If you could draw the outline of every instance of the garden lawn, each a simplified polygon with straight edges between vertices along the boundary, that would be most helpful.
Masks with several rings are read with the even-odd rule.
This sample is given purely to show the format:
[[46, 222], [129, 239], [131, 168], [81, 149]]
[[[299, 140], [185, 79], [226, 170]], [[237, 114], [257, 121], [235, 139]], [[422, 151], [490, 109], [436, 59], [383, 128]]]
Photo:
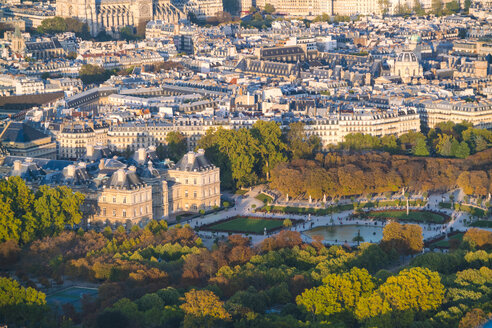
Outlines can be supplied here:
[[463, 239], [464, 233], [458, 233], [448, 238], [448, 240], [441, 240], [437, 242], [430, 244], [430, 247], [445, 248], [449, 248], [450, 246], [450, 240], [452, 240], [456, 239], [462, 241]]
[[261, 201], [266, 204], [269, 203], [271, 203], [273, 201], [272, 197], [269, 196], [263, 193], [258, 194], [255, 198], [256, 198], [256, 199]]
[[373, 211], [368, 213], [368, 216], [381, 219], [394, 219], [404, 221], [412, 221], [419, 222], [434, 223], [439, 224], [445, 222], [445, 217], [435, 213], [426, 211], [410, 211], [408, 215], [406, 214], [406, 210], [398, 211], [394, 211], [388, 210], [390, 211]]
[[223, 222], [218, 222], [217, 224], [213, 224], [207, 227], [208, 230], [214, 231], [237, 232], [249, 233], [262, 234], [264, 231], [265, 226], [267, 231], [278, 228], [283, 226], [283, 220], [271, 220], [261, 219], [242, 217], [237, 218]]
[[476, 221], [471, 224], [472, 227], [488, 228], [492, 228], [492, 221], [488, 221], [480, 220], [481, 221]]

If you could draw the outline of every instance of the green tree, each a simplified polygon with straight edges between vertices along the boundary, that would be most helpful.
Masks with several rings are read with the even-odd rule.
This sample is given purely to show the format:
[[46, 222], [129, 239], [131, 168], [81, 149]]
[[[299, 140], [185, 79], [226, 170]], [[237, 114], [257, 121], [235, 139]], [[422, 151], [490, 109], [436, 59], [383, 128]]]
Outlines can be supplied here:
[[285, 153], [287, 149], [286, 145], [282, 140], [282, 131], [277, 123], [269, 121], [258, 120], [253, 126], [251, 130], [251, 133], [254, 138], [258, 140], [258, 146], [262, 159], [262, 172], [268, 181], [270, 178], [270, 171], [278, 164], [287, 160]]
[[84, 196], [79, 193], [73, 193], [73, 191], [66, 186], [62, 186], [54, 188], [50, 188], [46, 186], [41, 186], [36, 194], [36, 199], [34, 203], [35, 214], [38, 222], [38, 233], [42, 236], [47, 236], [59, 233], [61, 231], [67, 226], [72, 226], [79, 223], [82, 217], [80, 206], [84, 200]]
[[21, 225], [21, 220], [15, 217], [14, 212], [10, 208], [9, 204], [2, 200], [0, 200], [0, 242], [11, 240], [16, 240], [16, 241], [20, 239], [21, 229], [20, 231]]
[[289, 125], [289, 129], [287, 133], [287, 138], [290, 150], [294, 159], [311, 159], [314, 157], [314, 153], [321, 148], [321, 141], [318, 136], [313, 135], [307, 136], [304, 123], [300, 122], [296, 122]]
[[266, 5], [265, 3], [264, 12], [266, 12], [268, 14], [273, 14], [276, 10], [274, 6], [272, 4], [268, 3]]
[[119, 34], [120, 32], [120, 38], [128, 41], [140, 39], [140, 37], [136, 34], [134, 29], [133, 26], [126, 26], [122, 28], [121, 27]]
[[445, 5], [447, 13], [456, 13], [460, 11], [460, 4], [455, 0], [452, 1], [445, 4], [447, 5]]
[[421, 4], [420, 0], [414, 0], [413, 9], [416, 15], [421, 16], [425, 15], [425, 11], [422, 6], [422, 2]]
[[425, 139], [424, 139], [418, 138], [415, 145], [412, 149], [412, 153], [416, 156], [429, 156], [430, 153], [429, 152]]
[[432, 0], [431, 5], [431, 9], [433, 14], [437, 16], [441, 16], [443, 13], [442, 8], [443, 10], [443, 4], [442, 0]]
[[181, 132], [177, 131], [170, 131], [166, 136], [167, 147], [168, 153], [169, 158], [175, 162], [179, 161], [187, 151], [187, 144], [186, 137]]
[[100, 66], [88, 64], [84, 64], [79, 71], [79, 75], [81, 79], [84, 84], [101, 83], [107, 80], [111, 77], [112, 73], [108, 70], [106, 70]]
[[469, 156], [470, 154], [470, 149], [468, 145], [465, 141], [462, 141], [456, 148], [455, 153], [454, 151], [454, 156], [460, 158], [465, 158]]
[[20, 286], [18, 282], [9, 278], [0, 277], [0, 319], [3, 323], [12, 324], [12, 326], [26, 326], [29, 321], [31, 325], [35, 322], [38, 322], [45, 316], [48, 311], [46, 304], [45, 294], [30, 287], [26, 288]]
[[450, 157], [454, 155], [453, 152], [453, 142], [454, 138], [453, 137], [446, 134], [439, 134], [438, 144], [436, 146], [437, 151], [441, 156]]
[[378, 0], [378, 3], [381, 14], [384, 16], [388, 14], [391, 4], [390, 0]]

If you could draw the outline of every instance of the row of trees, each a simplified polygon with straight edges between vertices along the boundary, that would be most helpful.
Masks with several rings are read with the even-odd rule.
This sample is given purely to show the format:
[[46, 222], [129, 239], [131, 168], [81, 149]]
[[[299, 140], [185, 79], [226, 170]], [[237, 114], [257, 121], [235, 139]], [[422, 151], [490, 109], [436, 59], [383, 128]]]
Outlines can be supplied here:
[[24, 244], [43, 237], [55, 235], [59, 233], [69, 226], [80, 223], [82, 216], [80, 206], [84, 200], [84, 196], [78, 192], [74, 193], [70, 188], [63, 186], [52, 188], [45, 186], [41, 186], [35, 193], [30, 189], [20, 177], [12, 177], [0, 181], [0, 242], [14, 240]]
[[411, 154], [417, 156], [423, 156], [436, 155], [444, 157], [450, 157], [465, 158], [472, 154], [485, 150], [492, 144], [492, 131], [473, 128], [471, 124], [467, 123], [456, 124], [450, 121], [438, 124], [435, 128], [430, 130], [427, 136], [419, 132], [411, 132], [401, 135], [398, 139], [394, 136], [388, 136], [378, 137], [359, 133], [355, 134], [350, 134], [345, 137], [345, 141], [341, 143], [340, 148], [351, 150], [382, 150], [394, 153]]
[[447, 191], [458, 186], [464, 189], [467, 194], [485, 197], [492, 189], [492, 172], [489, 167], [492, 154], [492, 148], [483, 152], [470, 156], [467, 160], [411, 157], [402, 155], [392, 155], [382, 152], [368, 152], [360, 154], [347, 154], [339, 152], [330, 152], [325, 155], [318, 153], [315, 160], [293, 160], [289, 163], [281, 163], [272, 171], [271, 180], [271, 187], [292, 197], [302, 196], [306, 198], [310, 196], [314, 199], [322, 199], [324, 195], [334, 198], [345, 196], [392, 192], [397, 191], [403, 187], [414, 192]]

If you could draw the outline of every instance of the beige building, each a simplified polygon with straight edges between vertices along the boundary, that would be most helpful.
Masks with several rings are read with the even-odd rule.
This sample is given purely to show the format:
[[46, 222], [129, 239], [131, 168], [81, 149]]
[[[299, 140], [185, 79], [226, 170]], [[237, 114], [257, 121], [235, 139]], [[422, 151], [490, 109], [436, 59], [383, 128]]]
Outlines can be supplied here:
[[284, 14], [290, 16], [316, 16], [324, 14], [349, 16], [354, 15], [364, 15], [377, 14], [381, 13], [381, 7], [378, 0], [274, 0], [270, 1], [264, 0], [260, 0], [255, 2], [259, 8], [264, 8], [267, 3], [273, 5], [278, 13]]
[[410, 131], [420, 131], [420, 121], [418, 113], [413, 111], [403, 112], [385, 112], [360, 110], [356, 111], [352, 114], [342, 114], [330, 117], [323, 120], [317, 120], [312, 124], [306, 124], [305, 127], [307, 135], [316, 135], [321, 139], [323, 147], [340, 143], [344, 141], [346, 135], [350, 134], [361, 133], [381, 137], [387, 135], [399, 136]]
[[197, 152], [189, 152], [176, 164], [174, 168], [168, 171], [169, 180], [168, 184], [169, 190], [169, 207], [171, 212], [190, 211], [195, 212], [202, 209], [205, 210], [210, 209], [216, 206], [220, 206], [220, 169], [208, 161], [205, 156], [204, 149]]
[[174, 124], [170, 124], [158, 122], [154, 123], [126, 123], [116, 126], [112, 126], [108, 133], [108, 140], [109, 146], [112, 150], [121, 151], [128, 149], [135, 151], [141, 148], [146, 148], [160, 144], [166, 144], [166, 136], [171, 131], [179, 131], [187, 137], [188, 149], [194, 149], [197, 145], [199, 139], [205, 134], [208, 129], [222, 127], [227, 129], [231, 128], [231, 124], [224, 124], [223, 122], [203, 119], [199, 120], [187, 121], [178, 121]]
[[57, 136], [57, 140], [59, 147], [58, 152], [59, 158], [68, 159], [79, 159], [86, 155], [89, 146], [107, 146], [109, 125], [106, 122], [98, 123], [89, 122], [91, 123], [73, 123], [62, 127], [61, 131]]
[[471, 123], [474, 127], [488, 129], [492, 129], [492, 102], [489, 100], [484, 100], [478, 103], [469, 103], [462, 101], [455, 101], [455, 102], [439, 100], [439, 101], [426, 100], [421, 102], [419, 111], [421, 117], [422, 123], [430, 128], [434, 128], [438, 124], [442, 122], [452, 121], [456, 123], [460, 123], [464, 121]]
[[98, 195], [98, 213], [95, 217], [96, 220], [110, 221], [114, 222], [118, 221], [123, 222], [127, 220], [137, 221], [147, 219], [152, 219], [153, 215], [152, 210], [152, 186], [148, 185], [141, 180], [137, 174], [135, 166], [127, 169], [120, 169], [114, 172], [104, 186], [102, 190]]

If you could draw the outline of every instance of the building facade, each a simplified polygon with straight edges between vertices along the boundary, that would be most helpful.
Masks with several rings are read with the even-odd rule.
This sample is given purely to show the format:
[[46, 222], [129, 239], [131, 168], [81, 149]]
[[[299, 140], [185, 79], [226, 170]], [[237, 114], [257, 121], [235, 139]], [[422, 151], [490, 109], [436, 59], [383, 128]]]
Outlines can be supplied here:
[[171, 212], [188, 211], [196, 212], [199, 210], [207, 210], [220, 205], [220, 169], [211, 163], [206, 159], [204, 150], [201, 149], [196, 152], [191, 151], [184, 155], [182, 159], [172, 169], [168, 170], [169, 182], [169, 207]]
[[152, 219], [152, 187], [143, 182], [137, 174], [135, 166], [127, 169], [120, 169], [114, 172], [104, 186], [102, 190], [98, 195], [98, 211], [95, 220], [99, 220], [115, 222], [116, 221], [124, 222], [128, 220], [136, 221], [148, 219]]

